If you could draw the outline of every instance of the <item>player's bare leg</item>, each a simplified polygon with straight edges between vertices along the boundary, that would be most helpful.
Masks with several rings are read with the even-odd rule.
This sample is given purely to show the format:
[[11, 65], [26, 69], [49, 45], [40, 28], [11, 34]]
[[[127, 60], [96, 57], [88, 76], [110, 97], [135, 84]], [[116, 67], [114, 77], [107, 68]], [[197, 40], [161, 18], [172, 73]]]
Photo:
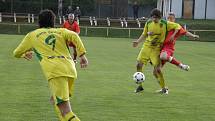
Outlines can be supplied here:
[[[137, 72], [143, 72], [143, 68], [144, 64], [138, 61], [136, 66], [137, 70]], [[142, 92], [144, 90], [143, 87], [143, 82], [139, 84], [137, 88], [136, 88], [134, 92], [137, 93]]]
[[168, 89], [169, 88], [165, 87], [165, 81], [163, 75], [161, 71], [161, 67], [162, 67], [160, 63], [158, 66], [154, 67], [153, 74], [155, 77], [155, 79], [156, 77], [161, 88], [161, 90], [155, 92], [158, 92], [162, 94], [168, 94]]
[[[52, 80], [49, 80], [49, 82], [50, 88], [52, 93], [53, 91], [53, 95], [50, 99], [50, 101], [53, 105], [54, 103], [55, 110], [58, 116], [60, 121], [80, 121], [78, 117], [73, 113], [71, 108], [69, 98], [69, 94], [71, 93], [70, 88], [72, 88], [72, 81], [69, 81], [70, 82], [70, 86], [68, 82], [69, 79], [70, 78], [61, 77], [57, 78], [53, 78]], [[62, 83], [62, 85], [59, 84]], [[57, 95], [59, 96], [56, 96]]]
[[63, 117], [63, 120], [61, 121], [80, 121], [80, 120], [72, 111], [71, 106], [69, 101], [65, 101], [57, 105], [60, 110]]
[[60, 121], [63, 121], [63, 117], [59, 108], [55, 103], [53, 96], [50, 97], [50, 102], [54, 107], [58, 117]]
[[142, 72], [143, 70], [143, 68], [144, 64], [140, 62], [137, 62], [136, 69], [137, 67], [137, 72]]
[[180, 68], [187, 71], [190, 69], [189, 65], [184, 64], [182, 63], [172, 56], [168, 55], [169, 54], [165, 51], [163, 51], [162, 53], [161, 51], [160, 58], [162, 61], [166, 61], [170, 62], [170, 63], [175, 65]]
[[57, 105], [58, 104], [55, 104], [53, 96], [51, 96], [50, 101], [51, 104], [53, 104], [56, 112], [60, 121], [71, 121], [69, 120], [74, 121], [79, 121], [78, 117], [72, 112], [71, 107], [69, 101], [66, 101], [61, 103]]

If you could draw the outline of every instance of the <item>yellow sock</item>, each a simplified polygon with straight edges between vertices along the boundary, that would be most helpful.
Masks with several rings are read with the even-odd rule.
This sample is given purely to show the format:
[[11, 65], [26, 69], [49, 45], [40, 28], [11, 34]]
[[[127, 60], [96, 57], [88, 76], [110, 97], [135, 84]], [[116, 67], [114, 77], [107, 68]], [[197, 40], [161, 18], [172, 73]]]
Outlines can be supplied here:
[[157, 78], [162, 89], [165, 88], [165, 81], [162, 73], [161, 72], [157, 74]]
[[142, 72], [142, 68], [138, 68], [140, 69], [137, 69], [137, 72]]
[[141, 86], [143, 87], [143, 82], [142, 82], [138, 85]]
[[56, 104], [55, 103], [54, 107], [57, 115], [60, 121], [63, 121], [63, 118], [60, 110]]
[[64, 118], [64, 121], [80, 121], [80, 119], [72, 112], [70, 112], [66, 114]]
[[[137, 72], [142, 72], [143, 74], [144, 68], [146, 66], [141, 67], [143, 68], [137, 68]], [[143, 88], [143, 82], [138, 85], [141, 86], [142, 86]]]

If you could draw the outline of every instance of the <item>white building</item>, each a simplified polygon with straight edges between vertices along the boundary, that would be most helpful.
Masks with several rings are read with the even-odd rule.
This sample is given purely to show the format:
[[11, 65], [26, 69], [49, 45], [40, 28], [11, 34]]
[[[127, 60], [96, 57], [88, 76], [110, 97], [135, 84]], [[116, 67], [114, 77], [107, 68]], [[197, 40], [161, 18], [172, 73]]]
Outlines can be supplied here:
[[215, 0], [158, 0], [157, 3], [157, 8], [158, 8], [163, 12], [163, 16], [166, 16], [167, 13], [171, 11], [175, 13], [177, 18], [186, 18], [203, 19], [215, 19]]

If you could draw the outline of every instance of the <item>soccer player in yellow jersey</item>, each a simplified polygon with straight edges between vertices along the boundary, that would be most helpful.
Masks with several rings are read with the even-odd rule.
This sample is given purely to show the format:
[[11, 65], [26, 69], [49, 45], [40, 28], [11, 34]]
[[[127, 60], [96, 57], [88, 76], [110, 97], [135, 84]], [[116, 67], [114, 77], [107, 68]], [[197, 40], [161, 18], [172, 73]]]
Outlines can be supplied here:
[[30, 59], [32, 54], [29, 54], [29, 51], [33, 50], [39, 60], [40, 65], [47, 80], [52, 94], [51, 99], [52, 99], [60, 121], [80, 121], [78, 117], [72, 112], [71, 106], [69, 100], [69, 95], [71, 97], [75, 79], [77, 78], [77, 74], [76, 70], [75, 65], [69, 52], [67, 43], [72, 42], [76, 47], [77, 53], [80, 58], [80, 63], [82, 68], [84, 68], [88, 65], [88, 61], [85, 55], [86, 51], [84, 46], [78, 35], [76, 33], [63, 28], [54, 28], [55, 17], [54, 13], [50, 10], [42, 10], [39, 15], [39, 26], [40, 28], [28, 33], [23, 40], [19, 45], [14, 51], [14, 56], [18, 58], [25, 57], [23, 58]]
[[[133, 47], [137, 47], [140, 42], [144, 41], [143, 47], [142, 48], [137, 58], [137, 71], [139, 72], [143, 72], [143, 68], [147, 63], [147, 62], [151, 61], [154, 68], [153, 72], [154, 76], [158, 79], [159, 84], [161, 88], [162, 89], [160, 93], [164, 94], [168, 94], [168, 90], [165, 85], [165, 81], [163, 75], [161, 71], [160, 65], [161, 61], [159, 57], [163, 42], [164, 42], [166, 35], [167, 31], [174, 29], [175, 31], [171, 37], [170, 38], [170, 39], [174, 39], [175, 34], [177, 33], [180, 28], [180, 27], [178, 24], [161, 19], [161, 14], [160, 10], [156, 9], [153, 9], [151, 12], [151, 19], [146, 22], [143, 33], [142, 34], [137, 40], [133, 41]], [[137, 93], [143, 91], [143, 83], [141, 83], [137, 88], [135, 91]]]

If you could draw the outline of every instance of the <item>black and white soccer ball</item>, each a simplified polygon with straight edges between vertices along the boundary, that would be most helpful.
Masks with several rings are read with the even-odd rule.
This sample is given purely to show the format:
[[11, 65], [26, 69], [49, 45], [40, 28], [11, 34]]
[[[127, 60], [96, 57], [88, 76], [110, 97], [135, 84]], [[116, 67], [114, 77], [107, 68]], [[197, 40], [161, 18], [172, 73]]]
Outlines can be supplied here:
[[133, 75], [133, 79], [135, 82], [135, 83], [139, 84], [145, 81], [145, 75], [141, 72], [135, 72]]

